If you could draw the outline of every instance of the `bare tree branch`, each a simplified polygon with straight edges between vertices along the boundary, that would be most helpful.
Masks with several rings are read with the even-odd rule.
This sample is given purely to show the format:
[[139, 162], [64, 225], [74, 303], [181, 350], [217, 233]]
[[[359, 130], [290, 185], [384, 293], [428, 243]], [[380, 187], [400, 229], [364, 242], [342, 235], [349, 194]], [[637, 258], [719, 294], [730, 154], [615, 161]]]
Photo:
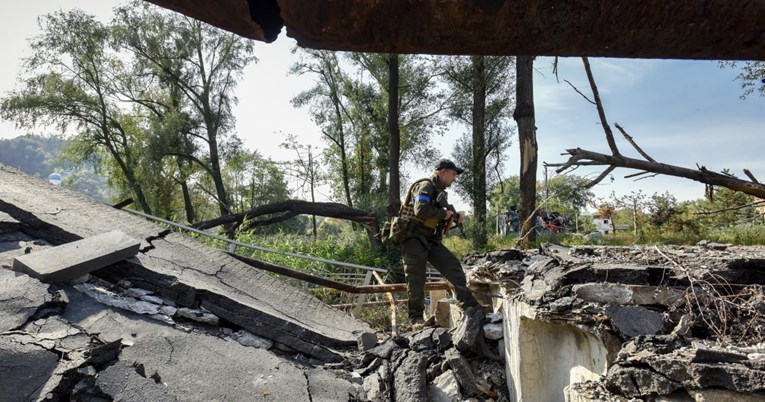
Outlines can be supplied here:
[[625, 138], [638, 152], [641, 155], [647, 160], [653, 162], [657, 162], [645, 152], [634, 142], [633, 137], [626, 133], [626, 131], [617, 123], [615, 123], [615, 127], [622, 133]]
[[750, 178], [751, 181], [755, 183], [759, 183], [759, 182], [748, 169], [743, 169], [744, 172], [746, 176]]
[[758, 205], [765, 203], [765, 200], [760, 200], [755, 202], [744, 205], [737, 206], [710, 211], [702, 212], [696, 212], [696, 214], [701, 215], [705, 215], [712, 214], [729, 211], [741, 209]]
[[605, 170], [597, 177], [588, 183], [583, 187], [588, 188], [589, 188], [593, 187], [599, 183], [612, 172], [615, 168], [614, 166], [610, 166]]
[[574, 90], [575, 91], [581, 95], [586, 101], [594, 105], [596, 105], [596, 103], [595, 102], [591, 100], [575, 86], [569, 81], [568, 80], [564, 80], [564, 82], [568, 83]]
[[607, 121], [605, 113], [598, 89], [595, 82], [589, 62], [588, 57], [582, 57], [584, 66], [593, 94], [599, 117], [606, 136], [607, 141], [613, 155], [620, 155], [620, 153], [617, 146], [611, 129]]
[[621, 167], [647, 171], [653, 173], [686, 178], [710, 185], [717, 185], [765, 199], [765, 185], [736, 178], [726, 174], [711, 171], [702, 166], [697, 170], [656, 162], [641, 160], [618, 155], [607, 155], [577, 148], [567, 150], [571, 157], [564, 167], [557, 169], [556, 174], [581, 160], [601, 163], [614, 167]]
[[[605, 165], [609, 167], [595, 179], [586, 185], [588, 189], [598, 183], [616, 168], [621, 167], [642, 170], [642, 172], [625, 176], [627, 178], [643, 176], [635, 180], [640, 180], [660, 174], [685, 178], [697, 181], [706, 185], [705, 195], [711, 200], [713, 192], [713, 186], [721, 186], [735, 191], [739, 191], [765, 200], [765, 185], [761, 184], [747, 168], [743, 171], [751, 181], [742, 180], [737, 178], [727, 171], [713, 172], [702, 166], [697, 165], [697, 170], [690, 169], [662, 163], [656, 161], [637, 145], [633, 138], [617, 123], [615, 125], [626, 139], [645, 160], [636, 159], [623, 156], [619, 152], [612, 132], [606, 119], [605, 113], [587, 56], [583, 58], [584, 66], [594, 97], [598, 112], [612, 155], [608, 155], [576, 148], [567, 150], [570, 157], [566, 163], [544, 164], [548, 166], [560, 166], [555, 172], [558, 173], [581, 166]], [[569, 83], [577, 92], [581, 93]]]

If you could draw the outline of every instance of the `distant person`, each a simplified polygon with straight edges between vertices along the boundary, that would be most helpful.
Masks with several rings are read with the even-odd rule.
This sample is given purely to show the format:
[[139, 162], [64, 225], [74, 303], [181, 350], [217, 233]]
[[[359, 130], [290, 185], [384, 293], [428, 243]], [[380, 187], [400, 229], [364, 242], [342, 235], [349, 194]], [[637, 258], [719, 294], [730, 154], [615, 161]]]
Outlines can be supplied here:
[[467, 287], [465, 274], [459, 261], [441, 242], [446, 225], [453, 221], [461, 225], [463, 217], [455, 211], [454, 207], [446, 202], [446, 190], [464, 170], [449, 160], [443, 159], [436, 163], [434, 173], [431, 177], [418, 180], [410, 188], [405, 199], [410, 201], [401, 209], [410, 219], [405, 240], [401, 243], [408, 296], [408, 313], [415, 330], [424, 327], [424, 288], [426, 280], [426, 263], [430, 262], [453, 286], [456, 298], [462, 308], [480, 306]]
[[511, 223], [512, 231], [517, 232], [519, 232], [520, 228], [520, 218], [519, 213], [517, 210], [517, 206], [514, 205], [510, 206]]

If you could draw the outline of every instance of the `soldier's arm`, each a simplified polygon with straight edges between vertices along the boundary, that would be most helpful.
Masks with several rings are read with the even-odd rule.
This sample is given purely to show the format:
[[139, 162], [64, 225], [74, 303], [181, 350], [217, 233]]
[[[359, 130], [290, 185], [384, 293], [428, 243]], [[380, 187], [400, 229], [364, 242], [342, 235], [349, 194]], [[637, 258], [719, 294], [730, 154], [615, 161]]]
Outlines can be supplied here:
[[443, 220], [447, 212], [442, 208], [434, 206], [431, 202], [435, 196], [435, 189], [432, 184], [425, 182], [420, 184], [413, 189], [414, 211], [416, 217], [422, 219], [430, 219], [434, 218], [439, 220]]

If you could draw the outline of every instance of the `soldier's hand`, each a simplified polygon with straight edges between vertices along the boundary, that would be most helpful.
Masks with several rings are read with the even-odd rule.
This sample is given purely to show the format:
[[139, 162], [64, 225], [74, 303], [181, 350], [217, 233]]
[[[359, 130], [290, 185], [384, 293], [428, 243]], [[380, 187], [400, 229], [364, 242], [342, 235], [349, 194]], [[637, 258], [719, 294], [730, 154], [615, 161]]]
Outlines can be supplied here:
[[446, 214], [444, 218], [444, 220], [449, 220], [454, 216], [454, 212], [450, 210], [446, 210]]
[[464, 218], [462, 213], [457, 213], [456, 216], [457, 216], [456, 221], [457, 219], [457, 224], [460, 225], [463, 223]]

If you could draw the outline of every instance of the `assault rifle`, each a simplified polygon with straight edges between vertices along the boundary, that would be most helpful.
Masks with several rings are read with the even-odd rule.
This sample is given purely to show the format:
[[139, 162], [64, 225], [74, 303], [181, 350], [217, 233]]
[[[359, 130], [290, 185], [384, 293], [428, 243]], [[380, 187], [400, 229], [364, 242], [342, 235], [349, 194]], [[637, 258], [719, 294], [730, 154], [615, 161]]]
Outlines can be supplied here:
[[464, 239], [466, 239], [466, 237], [462, 223], [459, 222], [459, 214], [452, 205], [448, 204], [448, 196], [446, 192], [442, 192], [437, 196], [436, 203], [442, 207], [452, 211], [453, 215], [446, 221], [443, 232], [444, 235], [448, 234], [451, 229], [453, 228], [452, 224], [454, 223], [454, 227], [459, 228], [461, 234]]

